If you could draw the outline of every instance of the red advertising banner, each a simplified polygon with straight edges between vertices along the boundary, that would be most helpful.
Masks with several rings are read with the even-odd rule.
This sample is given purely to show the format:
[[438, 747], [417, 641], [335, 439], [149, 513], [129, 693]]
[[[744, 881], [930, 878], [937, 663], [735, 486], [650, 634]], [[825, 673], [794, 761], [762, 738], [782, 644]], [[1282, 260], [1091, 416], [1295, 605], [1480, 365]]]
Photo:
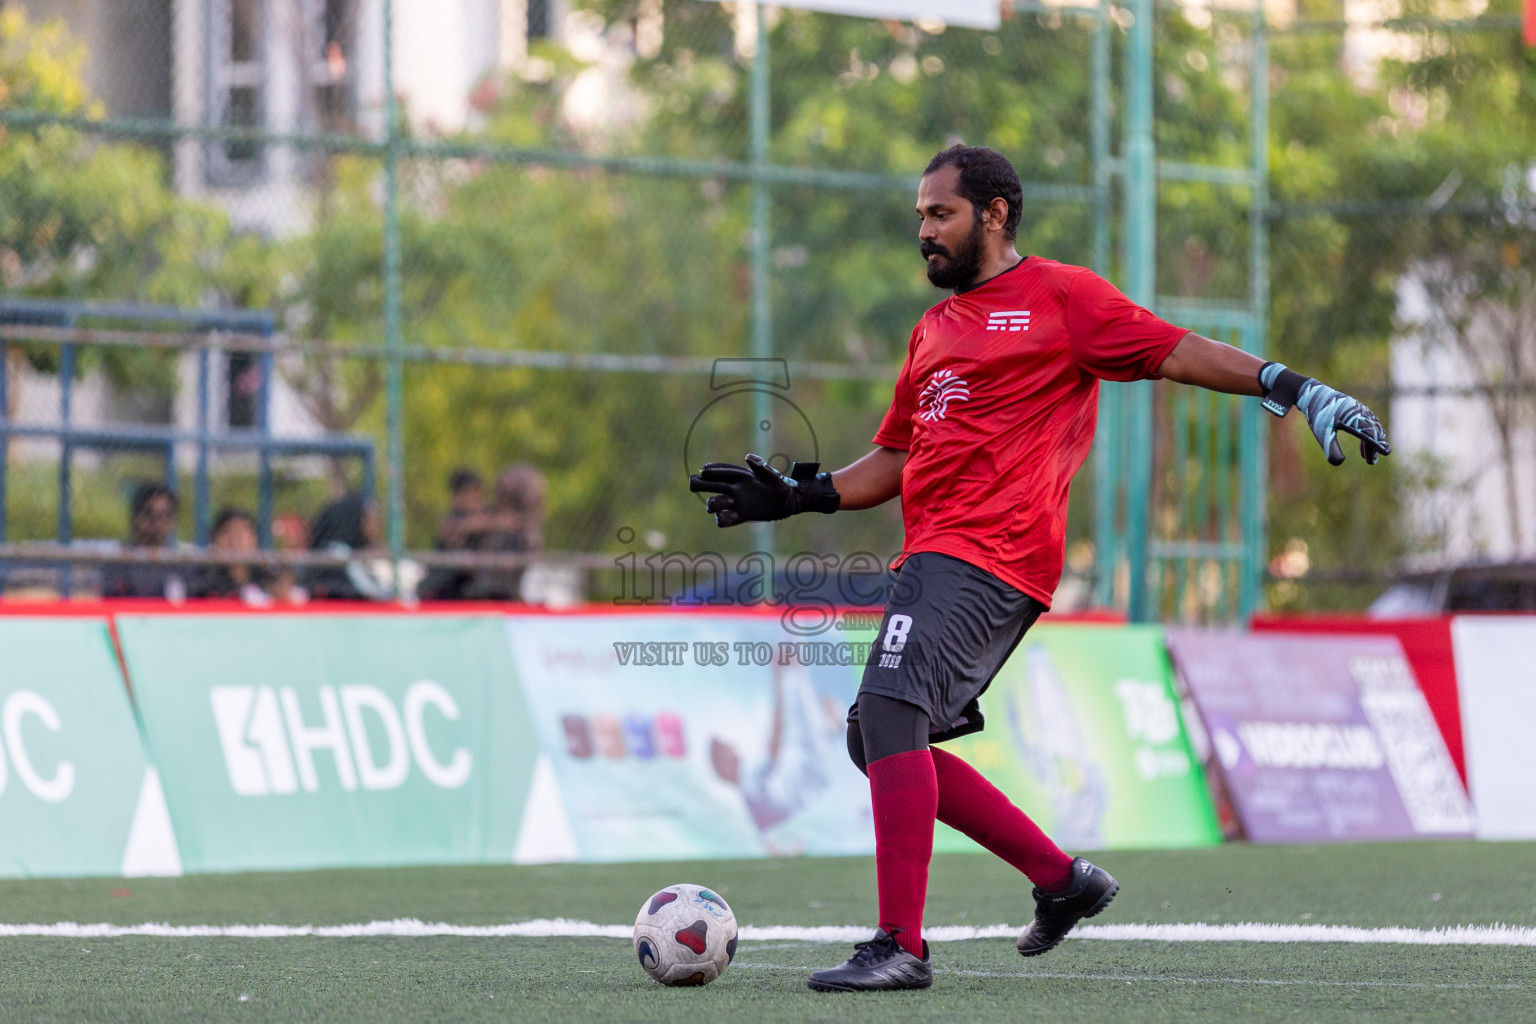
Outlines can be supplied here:
[[1252, 630], [1263, 633], [1276, 632], [1310, 634], [1360, 636], [1364, 635], [1393, 636], [1398, 640], [1424, 696], [1463, 784], [1467, 782], [1460, 706], [1450, 617], [1410, 618], [1383, 620], [1358, 617], [1306, 617], [1256, 616], [1252, 622]]
[[1311, 842], [1469, 835], [1473, 824], [1468, 799], [1399, 643], [1393, 637], [1318, 637], [1168, 630], [1168, 647], [1208, 731], [1217, 762], [1247, 838], [1259, 842]]

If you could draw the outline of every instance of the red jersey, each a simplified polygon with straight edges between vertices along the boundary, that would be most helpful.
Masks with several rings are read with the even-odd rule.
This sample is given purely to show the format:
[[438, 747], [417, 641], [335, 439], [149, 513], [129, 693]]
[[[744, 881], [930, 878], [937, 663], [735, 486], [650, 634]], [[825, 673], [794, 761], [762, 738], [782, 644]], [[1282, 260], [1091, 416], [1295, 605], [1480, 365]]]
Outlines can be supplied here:
[[973, 564], [1048, 605], [1062, 573], [1069, 485], [1090, 449], [1096, 422], [1098, 381], [1149, 379], [1187, 331], [1155, 317], [1090, 270], [1030, 256], [1010, 270], [933, 306], [914, 328], [892, 404], [873, 442], [909, 452], [902, 479], [904, 550], [896, 565], [915, 552], [939, 552]]

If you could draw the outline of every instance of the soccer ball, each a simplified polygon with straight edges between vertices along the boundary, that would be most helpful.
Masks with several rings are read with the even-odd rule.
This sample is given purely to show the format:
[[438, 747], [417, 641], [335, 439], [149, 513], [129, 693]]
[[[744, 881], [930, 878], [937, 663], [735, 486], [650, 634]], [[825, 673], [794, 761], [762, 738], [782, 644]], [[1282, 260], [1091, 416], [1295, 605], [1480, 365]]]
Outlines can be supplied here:
[[707, 984], [721, 975], [734, 957], [737, 944], [737, 924], [733, 912], [719, 895], [704, 887], [688, 884], [668, 886], [647, 899], [638, 913], [633, 932], [634, 950], [642, 968], [655, 980], [667, 986], [698, 986]]

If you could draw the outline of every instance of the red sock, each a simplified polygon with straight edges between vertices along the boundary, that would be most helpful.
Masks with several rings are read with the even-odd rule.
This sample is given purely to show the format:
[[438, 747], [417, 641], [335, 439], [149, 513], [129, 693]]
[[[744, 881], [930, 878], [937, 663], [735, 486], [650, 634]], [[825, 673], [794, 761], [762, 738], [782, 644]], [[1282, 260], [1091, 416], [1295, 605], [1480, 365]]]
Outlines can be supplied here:
[[1043, 891], [1057, 891], [1070, 882], [1072, 860], [1000, 791], [962, 759], [937, 748], [930, 748], [939, 794], [937, 818], [963, 833], [1022, 872]]
[[896, 941], [913, 956], [922, 957], [921, 925], [939, 793], [931, 751], [924, 749], [887, 756], [867, 765], [873, 803], [880, 928], [890, 931], [900, 928]]

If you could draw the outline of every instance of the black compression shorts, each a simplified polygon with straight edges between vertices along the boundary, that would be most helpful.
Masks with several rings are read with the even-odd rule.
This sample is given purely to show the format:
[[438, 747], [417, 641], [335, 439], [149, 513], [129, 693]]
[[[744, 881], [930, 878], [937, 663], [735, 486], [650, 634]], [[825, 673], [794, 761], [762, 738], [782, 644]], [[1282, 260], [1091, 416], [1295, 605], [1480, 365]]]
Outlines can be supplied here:
[[[931, 743], [980, 731], [985, 723], [977, 701], [1030, 627], [1045, 610], [1045, 605], [979, 568], [947, 555], [925, 552], [913, 554], [903, 563], [863, 676], [860, 693], [874, 693], [913, 704], [928, 713]], [[857, 702], [849, 711], [849, 722], [857, 722]]]

